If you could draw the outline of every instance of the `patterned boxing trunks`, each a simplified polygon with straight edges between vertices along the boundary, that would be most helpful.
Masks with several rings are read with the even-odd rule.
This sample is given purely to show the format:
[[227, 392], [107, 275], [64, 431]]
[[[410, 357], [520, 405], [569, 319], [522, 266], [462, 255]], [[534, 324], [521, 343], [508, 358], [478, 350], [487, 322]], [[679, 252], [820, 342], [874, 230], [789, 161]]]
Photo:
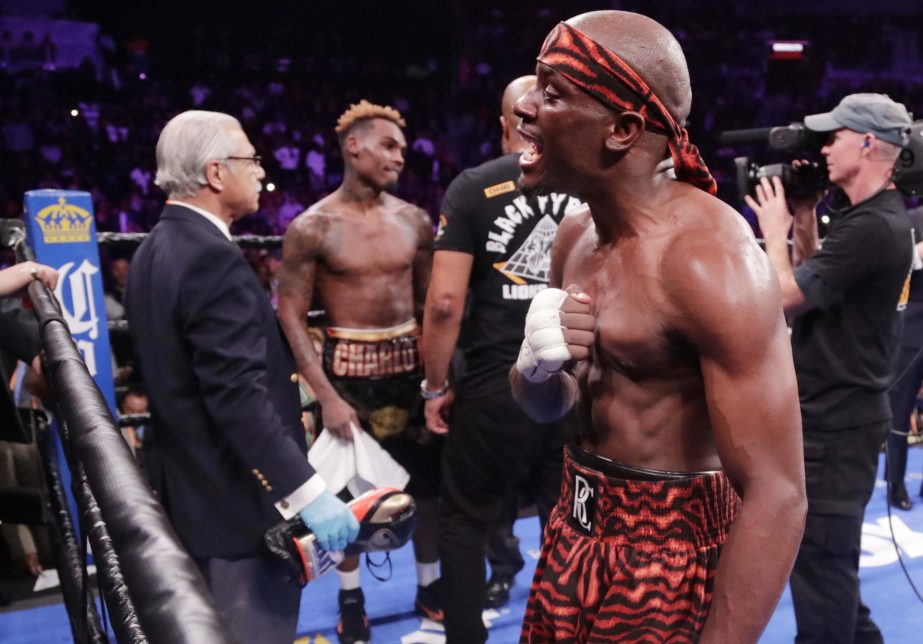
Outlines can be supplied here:
[[572, 446], [565, 450], [564, 477], [561, 496], [546, 527], [542, 548], [528, 602], [521, 638], [522, 643], [555, 642], [695, 642], [708, 616], [720, 550], [741, 503], [723, 472], [687, 473], [660, 472], [624, 466]]
[[385, 449], [411, 476], [406, 492], [422, 498], [431, 497], [437, 493], [439, 478], [439, 440], [425, 429], [419, 386], [422, 379], [422, 370], [418, 346], [419, 326], [412, 320], [403, 324], [385, 329], [352, 329], [329, 327], [325, 329], [324, 369], [333, 386], [342, 398], [355, 409], [364, 430], [377, 439]]

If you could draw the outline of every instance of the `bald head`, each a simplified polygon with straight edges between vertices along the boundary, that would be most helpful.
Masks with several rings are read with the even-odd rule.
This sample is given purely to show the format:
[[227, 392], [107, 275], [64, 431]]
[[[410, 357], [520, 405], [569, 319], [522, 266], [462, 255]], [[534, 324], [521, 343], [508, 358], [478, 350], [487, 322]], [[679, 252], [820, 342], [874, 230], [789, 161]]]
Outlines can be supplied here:
[[514, 121], [513, 107], [516, 101], [530, 89], [536, 82], [536, 76], [532, 75], [527, 75], [518, 78], [510, 82], [506, 87], [502, 95], [501, 108], [501, 114], [510, 122]]
[[513, 109], [516, 101], [535, 85], [537, 78], [533, 75], [526, 75], [511, 81], [504, 90], [501, 101], [501, 115], [500, 119], [502, 132], [501, 147], [505, 155], [516, 152], [522, 153], [527, 146], [526, 142], [521, 138], [516, 129], [517, 118], [514, 114]]
[[678, 123], [682, 125], [689, 113], [691, 106], [691, 86], [686, 60], [679, 43], [667, 29], [655, 21], [645, 16], [629, 12], [609, 10], [584, 13], [565, 21], [571, 26], [580, 30], [599, 44], [619, 56], [640, 75]]

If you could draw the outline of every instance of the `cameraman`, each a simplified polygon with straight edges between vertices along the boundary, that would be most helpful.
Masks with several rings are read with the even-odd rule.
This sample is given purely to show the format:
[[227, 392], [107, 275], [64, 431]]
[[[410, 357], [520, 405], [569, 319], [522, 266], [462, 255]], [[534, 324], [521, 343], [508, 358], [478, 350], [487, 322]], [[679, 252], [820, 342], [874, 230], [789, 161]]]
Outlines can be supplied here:
[[[902, 147], [907, 144], [911, 119], [905, 107], [880, 94], [855, 94], [845, 97], [832, 112], [805, 117], [806, 129], [830, 133], [821, 153], [825, 156], [830, 180], [850, 202], [839, 214], [820, 248], [814, 209], [817, 200], [791, 200], [795, 218], [790, 215], [781, 181], [763, 179], [756, 189], [756, 200], [746, 196], [746, 202], [756, 213], [765, 239], [766, 251], [778, 274], [786, 314], [793, 317], [792, 340], [803, 422], [807, 494], [809, 506], [806, 528], [790, 581], [800, 642], [883, 642], [882, 637], [859, 593], [858, 563], [864, 510], [874, 487], [880, 446], [889, 432], [891, 416], [887, 391], [891, 382], [900, 326], [914, 250], [912, 230], [902, 195], [896, 190], [891, 176]], [[793, 225], [793, 252], [790, 260], [786, 240]]]

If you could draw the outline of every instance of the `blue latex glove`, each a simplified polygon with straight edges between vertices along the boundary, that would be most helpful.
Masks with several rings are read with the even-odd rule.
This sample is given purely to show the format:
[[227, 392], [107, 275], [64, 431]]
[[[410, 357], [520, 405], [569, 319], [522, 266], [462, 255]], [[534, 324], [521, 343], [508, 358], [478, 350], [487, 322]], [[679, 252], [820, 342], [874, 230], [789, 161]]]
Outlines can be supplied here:
[[315, 536], [319, 545], [328, 552], [341, 551], [358, 536], [359, 526], [357, 519], [345, 504], [327, 489], [319, 497], [299, 512], [299, 516]]

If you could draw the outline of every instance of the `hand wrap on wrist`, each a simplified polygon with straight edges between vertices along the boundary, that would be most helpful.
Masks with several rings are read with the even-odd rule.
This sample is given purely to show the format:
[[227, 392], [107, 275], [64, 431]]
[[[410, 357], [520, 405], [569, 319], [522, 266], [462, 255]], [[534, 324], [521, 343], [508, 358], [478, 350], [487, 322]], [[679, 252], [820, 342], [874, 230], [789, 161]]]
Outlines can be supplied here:
[[538, 293], [533, 299], [526, 317], [525, 336], [516, 365], [517, 369], [526, 380], [535, 383], [542, 382], [561, 369], [564, 363], [572, 358], [567, 347], [560, 319], [560, 307], [569, 295], [561, 289], [549, 288]]

